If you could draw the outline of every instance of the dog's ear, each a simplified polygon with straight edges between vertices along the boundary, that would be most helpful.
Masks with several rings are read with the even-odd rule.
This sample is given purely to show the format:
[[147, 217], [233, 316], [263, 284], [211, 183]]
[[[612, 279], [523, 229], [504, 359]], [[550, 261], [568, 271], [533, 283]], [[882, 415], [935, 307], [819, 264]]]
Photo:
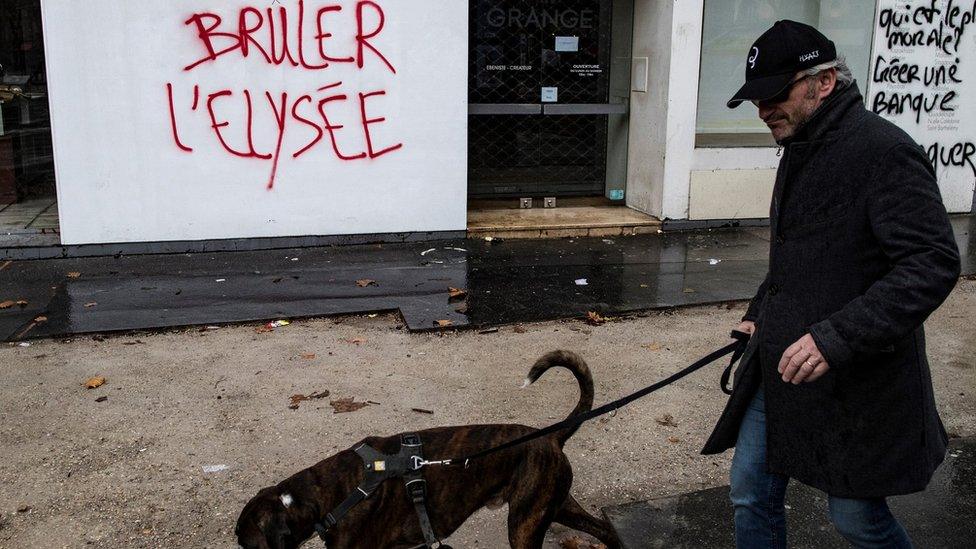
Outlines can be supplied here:
[[280, 512], [274, 514], [272, 519], [268, 524], [265, 530], [265, 537], [268, 541], [271, 549], [289, 549], [295, 545], [290, 543], [291, 535], [291, 530], [288, 525], [285, 514]]

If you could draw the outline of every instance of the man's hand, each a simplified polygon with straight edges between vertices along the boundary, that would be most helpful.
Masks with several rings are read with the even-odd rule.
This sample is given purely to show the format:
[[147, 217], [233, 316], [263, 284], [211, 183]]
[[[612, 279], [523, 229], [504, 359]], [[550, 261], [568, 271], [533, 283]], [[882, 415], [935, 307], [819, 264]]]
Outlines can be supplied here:
[[753, 335], [755, 331], [755, 323], [752, 321], [742, 321], [739, 325], [735, 330], [751, 335]]
[[829, 370], [829, 366], [817, 347], [811, 335], [807, 333], [795, 343], [786, 349], [778, 365], [778, 371], [782, 376], [782, 381], [799, 385], [803, 381], [810, 382], [817, 380]]

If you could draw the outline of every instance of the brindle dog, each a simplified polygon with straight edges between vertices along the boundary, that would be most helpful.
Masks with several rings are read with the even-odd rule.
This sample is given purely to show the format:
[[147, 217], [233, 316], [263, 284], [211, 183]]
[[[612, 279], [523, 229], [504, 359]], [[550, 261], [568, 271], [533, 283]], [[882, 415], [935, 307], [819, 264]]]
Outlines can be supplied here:
[[[620, 544], [609, 523], [590, 515], [569, 493], [574, 473], [562, 447], [576, 430], [574, 426], [473, 462], [468, 466], [434, 466], [423, 469], [427, 485], [427, 506], [434, 533], [442, 539], [447, 538], [480, 508], [509, 504], [508, 533], [512, 549], [539, 549], [552, 521], [591, 534], [612, 549]], [[295, 549], [315, 534], [314, 524], [320, 522], [360, 484], [364, 477], [363, 462], [350, 448], [296, 474], [276, 485], [262, 489], [244, 508], [235, 527], [239, 544], [246, 549]], [[370, 497], [355, 507], [325, 536], [328, 549], [413, 548], [424, 541], [414, 507], [400, 478], [385, 481]], [[524, 425], [500, 424], [434, 428], [419, 432], [425, 458], [431, 460], [469, 455], [538, 430]], [[591, 410], [594, 394], [592, 377], [587, 365], [576, 353], [554, 350], [536, 361], [525, 382], [528, 386], [549, 369], [558, 365], [569, 369], [577, 379], [582, 395], [569, 417]], [[363, 442], [382, 452], [395, 455], [400, 448], [400, 436], [366, 438]]]

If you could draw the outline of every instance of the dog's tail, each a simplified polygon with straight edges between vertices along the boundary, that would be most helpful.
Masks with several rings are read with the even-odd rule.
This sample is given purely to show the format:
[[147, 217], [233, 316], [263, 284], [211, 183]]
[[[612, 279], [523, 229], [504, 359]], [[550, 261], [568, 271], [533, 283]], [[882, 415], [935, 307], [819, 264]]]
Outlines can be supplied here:
[[[578, 355], [572, 352], [563, 350], [556, 350], [548, 353], [536, 361], [529, 373], [523, 385], [524, 388], [533, 383], [551, 368], [559, 366], [566, 368], [571, 371], [579, 384], [580, 390], [580, 397], [576, 406], [567, 419], [591, 410], [594, 398], [594, 390], [592, 376], [586, 362]], [[578, 425], [554, 433], [561, 447], [577, 431]]]

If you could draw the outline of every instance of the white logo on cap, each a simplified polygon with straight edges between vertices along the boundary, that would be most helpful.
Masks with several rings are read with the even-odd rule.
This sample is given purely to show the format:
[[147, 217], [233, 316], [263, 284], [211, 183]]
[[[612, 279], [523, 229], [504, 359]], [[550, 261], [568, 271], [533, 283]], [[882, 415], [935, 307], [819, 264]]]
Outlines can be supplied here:
[[803, 55], [800, 56], [800, 62], [804, 62], [813, 59], [819, 58], [820, 55], [818, 50], [813, 51], [813, 52]]
[[758, 47], [753, 47], [752, 52], [748, 60], [750, 68], [753, 69], [755, 68], [755, 65], [759, 55], [759, 51]]

